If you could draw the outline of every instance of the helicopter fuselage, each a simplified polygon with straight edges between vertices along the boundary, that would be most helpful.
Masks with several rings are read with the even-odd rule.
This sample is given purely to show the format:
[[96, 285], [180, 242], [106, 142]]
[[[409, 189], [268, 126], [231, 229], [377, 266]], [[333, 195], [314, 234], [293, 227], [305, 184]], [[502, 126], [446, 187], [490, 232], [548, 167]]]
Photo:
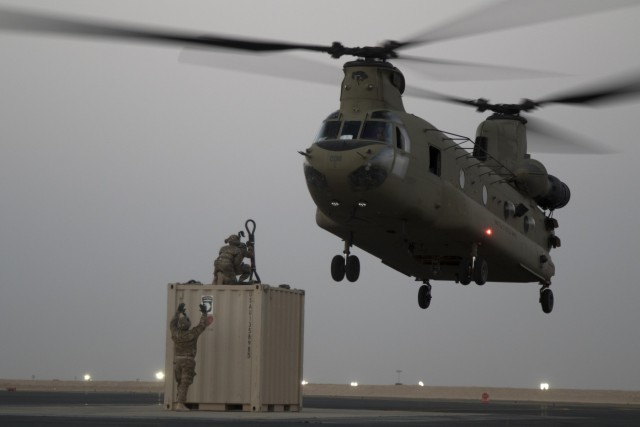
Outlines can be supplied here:
[[[527, 183], [539, 184], [536, 191], [548, 194], [546, 171], [542, 180], [537, 172], [528, 175], [516, 172], [530, 161], [525, 153], [509, 154], [505, 160], [493, 155], [487, 147], [469, 152], [459, 138], [440, 131], [428, 122], [404, 111], [401, 99], [404, 81], [399, 71], [387, 63], [354, 62], [346, 64], [340, 110], [327, 117], [313, 144], [306, 150], [304, 167], [308, 188], [317, 207], [316, 220], [319, 226], [344, 240], [348, 246], [354, 245], [379, 258], [385, 264], [418, 280], [460, 280], [460, 269], [464, 261], [482, 257], [489, 264], [488, 281], [513, 282], [540, 282], [548, 285], [556, 270], [548, 252], [555, 241], [554, 226], [531, 194], [522, 194]], [[479, 127], [478, 133], [520, 133], [524, 124], [510, 117], [492, 117]], [[497, 143], [495, 136], [489, 136], [490, 143]]]

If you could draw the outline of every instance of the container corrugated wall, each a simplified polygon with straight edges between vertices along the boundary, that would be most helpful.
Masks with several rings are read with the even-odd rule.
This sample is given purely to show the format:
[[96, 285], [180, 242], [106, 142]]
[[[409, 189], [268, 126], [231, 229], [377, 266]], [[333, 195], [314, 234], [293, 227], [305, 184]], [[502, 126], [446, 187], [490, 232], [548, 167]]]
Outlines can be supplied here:
[[261, 284], [249, 285], [214, 285], [170, 284], [168, 288], [167, 313], [165, 397], [165, 408], [172, 409], [175, 403], [176, 389], [173, 372], [173, 344], [168, 326], [179, 304], [183, 301], [193, 325], [197, 323], [200, 317], [199, 306], [206, 297], [213, 298], [212, 309], [214, 323], [207, 328], [199, 338], [196, 359], [196, 376], [187, 396], [187, 405], [203, 410], [296, 411], [302, 408], [302, 379], [304, 312], [304, 291], [284, 289]]

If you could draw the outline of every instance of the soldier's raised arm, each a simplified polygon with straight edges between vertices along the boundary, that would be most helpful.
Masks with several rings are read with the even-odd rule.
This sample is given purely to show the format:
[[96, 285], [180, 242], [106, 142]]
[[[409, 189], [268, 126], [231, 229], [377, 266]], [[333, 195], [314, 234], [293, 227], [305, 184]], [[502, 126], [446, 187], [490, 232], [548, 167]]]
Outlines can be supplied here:
[[208, 325], [207, 324], [207, 306], [204, 304], [200, 304], [199, 306], [201, 313], [201, 317], [199, 322], [197, 326], [195, 326], [192, 330], [196, 331], [198, 335], [202, 333]]
[[248, 241], [246, 244], [245, 257], [250, 258], [254, 255], [254, 242]]
[[186, 312], [185, 305], [184, 303], [180, 303], [177, 309], [175, 314], [170, 323], [170, 330], [173, 331], [177, 328], [178, 322], [180, 315], [180, 314], [184, 314]]

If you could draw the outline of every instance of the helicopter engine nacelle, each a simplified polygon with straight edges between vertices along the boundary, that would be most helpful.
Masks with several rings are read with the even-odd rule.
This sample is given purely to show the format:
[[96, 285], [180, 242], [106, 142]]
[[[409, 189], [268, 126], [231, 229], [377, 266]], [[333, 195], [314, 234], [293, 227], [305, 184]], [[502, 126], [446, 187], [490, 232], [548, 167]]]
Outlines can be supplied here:
[[544, 209], [554, 210], [566, 206], [570, 199], [570, 191], [568, 186], [563, 182], [554, 176], [552, 175], [548, 175], [549, 189], [542, 197], [535, 198], [538, 205]]
[[556, 177], [548, 174], [544, 165], [539, 161], [532, 159], [527, 159], [519, 164], [515, 172], [515, 183], [517, 188], [524, 194], [534, 199], [539, 206], [544, 209], [554, 210], [564, 207], [569, 202], [570, 196], [570, 191], [567, 185]]
[[521, 192], [534, 199], [545, 195], [549, 190], [550, 185], [547, 172], [545, 166], [539, 161], [532, 159], [526, 159], [519, 164], [515, 172], [515, 182], [516, 186]]

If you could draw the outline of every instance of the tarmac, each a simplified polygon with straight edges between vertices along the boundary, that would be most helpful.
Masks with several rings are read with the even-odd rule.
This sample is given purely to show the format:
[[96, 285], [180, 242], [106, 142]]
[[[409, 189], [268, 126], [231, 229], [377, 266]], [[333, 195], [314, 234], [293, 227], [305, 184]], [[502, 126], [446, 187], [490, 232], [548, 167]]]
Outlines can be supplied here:
[[[640, 405], [640, 391], [561, 389], [542, 390], [533, 388], [464, 387], [401, 385], [360, 385], [356, 387], [338, 384], [312, 384], [303, 385], [303, 397], [344, 397], [412, 399], [438, 399], [480, 401], [536, 402], [635, 405]], [[164, 393], [164, 381], [86, 381], [50, 380], [22, 380], [0, 379], [0, 390], [44, 391], [89, 392], [159, 393]]]
[[329, 424], [333, 427], [369, 425], [400, 425], [405, 426], [441, 425], [452, 426], [544, 426], [555, 425], [588, 427], [604, 425], [613, 426], [635, 425], [640, 416], [640, 392], [596, 390], [546, 390], [467, 387], [425, 387], [402, 385], [364, 385], [353, 387], [347, 385], [309, 384], [304, 386], [303, 411], [261, 412], [228, 411], [224, 412], [201, 411], [179, 412], [165, 410], [162, 404], [164, 385], [160, 382], [124, 381], [30, 381], [0, 380], [0, 426], [46, 426], [91, 425], [103, 427], [132, 425], [141, 426], [169, 426], [188, 423], [192, 427], [216, 425], [253, 426], [305, 426], [309, 424]]

